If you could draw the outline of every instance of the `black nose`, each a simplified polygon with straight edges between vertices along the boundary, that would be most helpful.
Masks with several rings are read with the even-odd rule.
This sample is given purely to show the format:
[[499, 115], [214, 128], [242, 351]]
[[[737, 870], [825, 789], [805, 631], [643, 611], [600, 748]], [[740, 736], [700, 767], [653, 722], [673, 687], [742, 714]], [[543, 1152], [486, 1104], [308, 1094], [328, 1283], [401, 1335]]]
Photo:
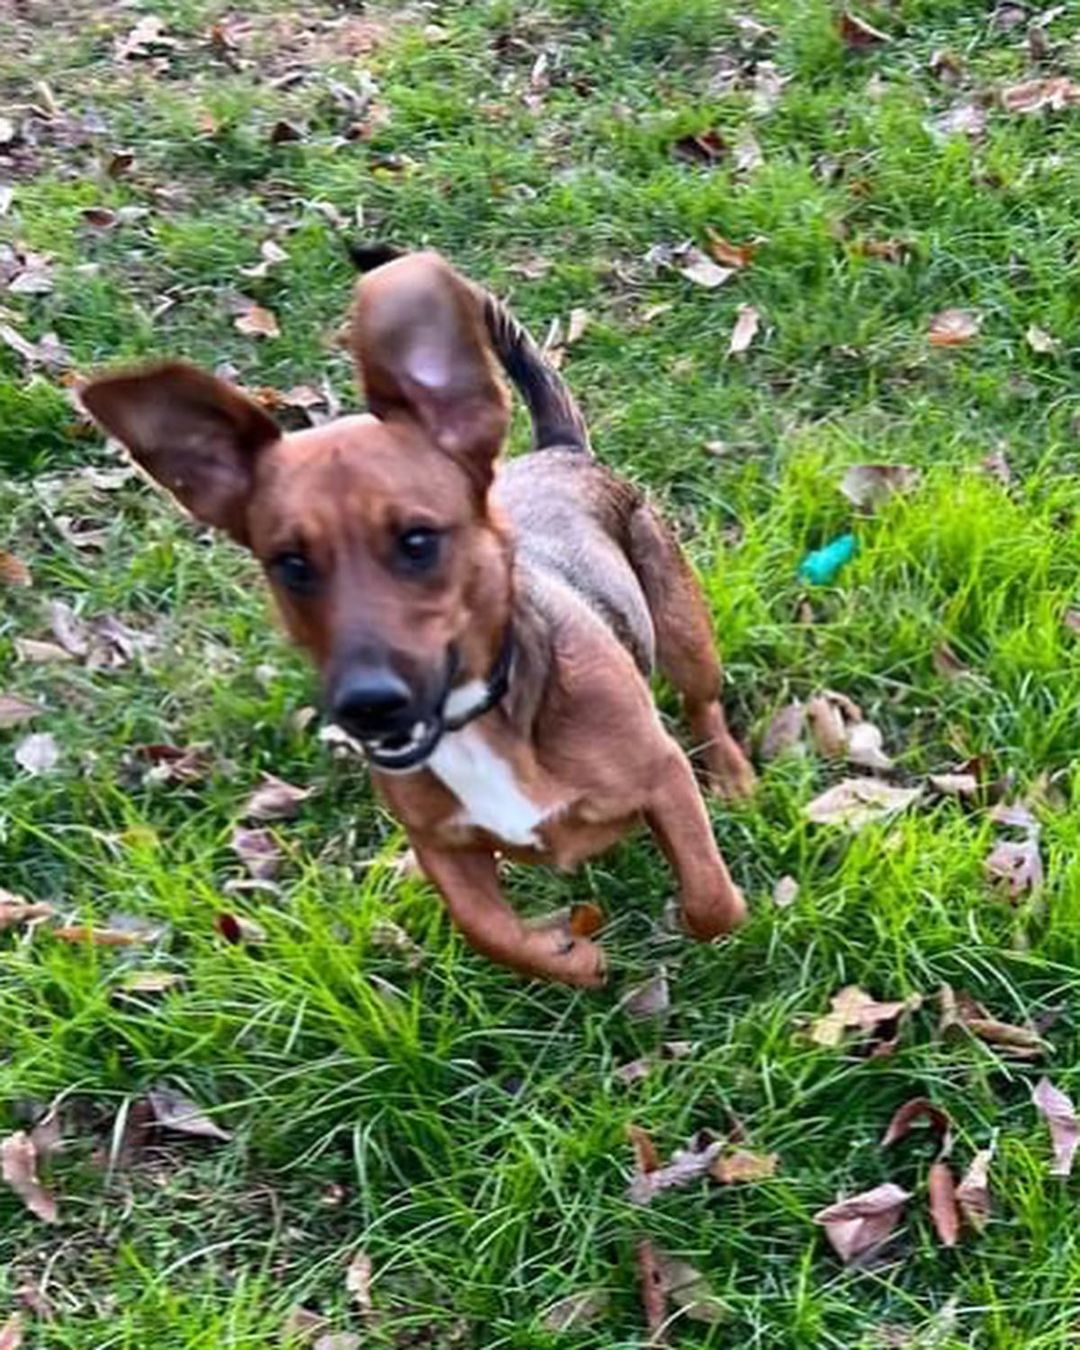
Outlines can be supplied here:
[[341, 679], [334, 693], [332, 711], [335, 720], [351, 730], [370, 734], [394, 728], [401, 714], [409, 707], [411, 696], [409, 686], [391, 668], [379, 666], [352, 670]]

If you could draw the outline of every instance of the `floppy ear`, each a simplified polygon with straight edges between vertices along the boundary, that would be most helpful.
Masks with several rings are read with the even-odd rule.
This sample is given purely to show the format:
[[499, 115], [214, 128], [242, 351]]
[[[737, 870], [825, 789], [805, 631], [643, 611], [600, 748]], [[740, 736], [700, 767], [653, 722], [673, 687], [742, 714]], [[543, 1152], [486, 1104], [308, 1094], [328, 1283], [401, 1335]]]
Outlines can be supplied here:
[[242, 544], [247, 542], [246, 510], [257, 452], [282, 435], [275, 421], [241, 393], [223, 381], [184, 362], [170, 362], [93, 379], [79, 391], [82, 404], [102, 428], [125, 445], [137, 462], [170, 492], [199, 520], [227, 531]]
[[352, 348], [371, 411], [383, 420], [403, 417], [419, 424], [436, 445], [464, 466], [482, 491], [487, 489], [509, 422], [509, 402], [488, 343], [482, 305], [472, 288], [437, 253], [410, 254], [380, 266], [359, 282], [351, 327]]

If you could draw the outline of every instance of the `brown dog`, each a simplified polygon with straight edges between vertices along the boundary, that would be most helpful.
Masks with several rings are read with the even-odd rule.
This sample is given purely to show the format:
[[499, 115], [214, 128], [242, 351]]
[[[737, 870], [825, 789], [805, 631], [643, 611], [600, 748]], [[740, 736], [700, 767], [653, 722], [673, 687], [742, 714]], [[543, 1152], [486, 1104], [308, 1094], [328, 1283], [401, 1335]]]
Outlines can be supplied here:
[[[442, 894], [454, 921], [475, 948], [523, 973], [586, 986], [603, 981], [601, 948], [561, 927], [527, 926], [505, 902], [497, 876], [498, 857], [569, 867], [607, 847], [644, 817], [678, 876], [684, 925], [699, 940], [713, 939], [741, 922], [746, 909], [718, 851], [689, 761], [661, 725], [648, 686], [654, 663], [679, 691], [712, 787], [731, 797], [751, 791], [754, 773], [727, 728], [719, 699], [722, 677], [703, 596], [673, 537], [639, 492], [594, 461], [579, 410], [528, 336], [496, 301], [461, 278], [437, 254], [374, 254], [377, 266], [358, 286], [350, 339], [371, 412], [289, 435], [236, 389], [181, 362], [97, 378], [81, 394], [89, 413], [200, 520], [225, 530], [262, 562], [290, 634], [318, 665], [331, 717], [365, 747], [378, 788], [405, 825], [419, 864]], [[529, 406], [536, 438], [533, 452], [497, 467], [510, 413], [495, 355]]]

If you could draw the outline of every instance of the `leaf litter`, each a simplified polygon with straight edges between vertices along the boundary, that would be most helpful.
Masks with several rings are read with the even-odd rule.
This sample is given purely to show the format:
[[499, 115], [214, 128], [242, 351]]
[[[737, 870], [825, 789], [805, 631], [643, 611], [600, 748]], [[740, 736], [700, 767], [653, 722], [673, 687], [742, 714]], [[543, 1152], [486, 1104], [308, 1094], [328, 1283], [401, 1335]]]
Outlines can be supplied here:
[[813, 1217], [814, 1222], [824, 1228], [826, 1238], [845, 1265], [866, 1259], [878, 1251], [892, 1236], [911, 1194], [893, 1183], [885, 1183], [872, 1189], [829, 1206], [817, 1212]]
[[1042, 1077], [1032, 1092], [1032, 1101], [1047, 1123], [1050, 1132], [1054, 1158], [1049, 1174], [1056, 1177], [1067, 1177], [1071, 1175], [1077, 1149], [1080, 1144], [1080, 1127], [1073, 1102], [1069, 1096], [1051, 1083], [1048, 1078]]

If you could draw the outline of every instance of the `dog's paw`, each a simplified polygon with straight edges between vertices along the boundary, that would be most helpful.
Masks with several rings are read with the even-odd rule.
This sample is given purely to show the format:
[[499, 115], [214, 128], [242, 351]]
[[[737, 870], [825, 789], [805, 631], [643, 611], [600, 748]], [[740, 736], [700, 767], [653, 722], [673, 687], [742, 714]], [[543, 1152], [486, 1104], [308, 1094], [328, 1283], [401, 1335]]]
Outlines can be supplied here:
[[706, 776], [710, 790], [721, 799], [731, 801], [745, 800], [753, 796], [758, 784], [757, 776], [745, 753], [733, 739], [729, 737], [724, 740], [715, 742], [708, 746], [704, 753]]
[[681, 911], [682, 921], [689, 935], [699, 941], [708, 942], [730, 933], [748, 919], [748, 910], [744, 896], [739, 888], [733, 886], [717, 896], [683, 904]]
[[546, 978], [577, 987], [596, 988], [606, 984], [607, 974], [605, 954], [599, 945], [585, 938], [575, 936], [565, 929], [553, 929], [544, 932], [547, 948], [541, 972]]

